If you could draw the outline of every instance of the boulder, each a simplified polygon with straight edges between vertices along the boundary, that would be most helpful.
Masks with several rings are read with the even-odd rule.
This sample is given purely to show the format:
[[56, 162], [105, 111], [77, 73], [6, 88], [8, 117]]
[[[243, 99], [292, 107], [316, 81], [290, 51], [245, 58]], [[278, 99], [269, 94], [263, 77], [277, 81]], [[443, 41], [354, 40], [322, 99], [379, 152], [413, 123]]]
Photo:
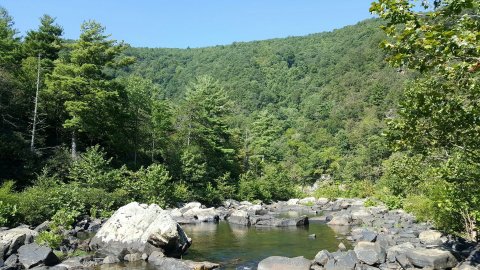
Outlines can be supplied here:
[[162, 257], [158, 257], [153, 260], [149, 259], [149, 263], [154, 264], [156, 269], [169, 270], [192, 270], [192, 268], [186, 263], [181, 260], [176, 259], [172, 258]]
[[183, 217], [192, 217], [197, 220], [201, 222], [217, 222], [219, 221], [219, 217], [218, 213], [215, 208], [211, 207], [213, 208], [204, 208], [206, 209], [200, 208], [192, 208], [183, 213]]
[[251, 224], [256, 226], [259, 227], [283, 227], [300, 226], [304, 226], [309, 224], [308, 217], [304, 216], [303, 216], [296, 218], [277, 218], [270, 216], [256, 216], [250, 218]]
[[406, 255], [408, 259], [414, 266], [422, 268], [445, 269], [454, 267], [457, 263], [456, 258], [448, 251], [437, 249], [414, 248], [407, 250]]
[[351, 250], [346, 252], [341, 253], [336, 256], [334, 254], [333, 258], [330, 258], [325, 266], [325, 270], [353, 270], [357, 264], [358, 260], [354, 251]]
[[358, 242], [354, 249], [357, 258], [362, 262], [369, 265], [380, 264], [385, 262], [386, 256], [386, 250], [377, 243], [374, 243], [366, 241], [360, 241], [362, 242]]
[[187, 260], [182, 261], [189, 267], [193, 270], [198, 270], [196, 269], [205, 270], [209, 270], [219, 268], [220, 266], [219, 264], [208, 262], [207, 261], [199, 262]]
[[249, 215], [246, 211], [242, 210], [236, 210], [232, 212], [232, 213], [227, 219], [228, 222], [234, 224], [240, 225], [247, 226], [251, 225]]
[[307, 198], [300, 199], [298, 202], [298, 204], [305, 205], [312, 205], [316, 204], [316, 200], [317, 201], [314, 197], [305, 197]]
[[[76, 257], [72, 257], [65, 260], [60, 264], [56, 265], [56, 266], [60, 267], [64, 267], [68, 269], [84, 269], [88, 267], [89, 265], [96, 264], [94, 261], [94, 257], [92, 256], [80, 256]], [[113, 262], [108, 262], [108, 259], [105, 258], [103, 261], [105, 263], [114, 263], [119, 262], [118, 258], [111, 256], [110, 258], [116, 260]]]
[[351, 225], [353, 221], [351, 215], [347, 215], [346, 214], [342, 215], [334, 216], [327, 224], [331, 225], [340, 226], [347, 226]]
[[314, 262], [320, 265], [324, 266], [332, 256], [330, 254], [327, 250], [323, 250], [319, 252], [315, 255]]
[[366, 218], [372, 216], [371, 212], [370, 212], [366, 209], [364, 207], [357, 209], [353, 209], [351, 213], [352, 219], [357, 220]]
[[299, 201], [299, 199], [289, 199], [286, 204], [289, 205], [297, 205]]
[[8, 266], [13, 266], [17, 264], [18, 262], [18, 256], [15, 254], [13, 254], [9, 256], [4, 262], [5, 265]]
[[322, 205], [322, 206], [327, 204], [330, 200], [327, 198], [320, 198], [317, 200], [317, 204]]
[[128, 254], [124, 256], [123, 260], [125, 261], [132, 262], [139, 261], [143, 260], [142, 255], [141, 253], [131, 253], [133, 254]]
[[191, 244], [191, 240], [187, 236], [180, 226], [172, 218], [168, 213], [155, 204], [149, 205], [133, 202], [118, 209], [106, 222], [92, 239], [90, 243], [90, 247], [106, 255], [113, 255], [121, 259], [128, 253], [145, 253], [148, 255], [156, 250], [171, 256], [179, 256], [185, 252]]
[[110, 256], [112, 255], [105, 257], [103, 260], [103, 264], [113, 264], [118, 263], [121, 261], [115, 256]]
[[442, 237], [442, 233], [438, 231], [434, 230], [428, 230], [420, 232], [419, 236], [420, 242], [426, 245], [439, 245], [443, 244]]
[[183, 213], [184, 213], [191, 209], [197, 208], [201, 208], [201, 203], [197, 202], [191, 202], [186, 204], [181, 208], [178, 210]]
[[58, 257], [53, 253], [52, 249], [44, 246], [40, 246], [35, 243], [25, 245], [21, 246], [18, 250], [18, 254], [19, 262], [27, 269], [40, 265], [52, 266], [60, 262], [59, 261]]
[[292, 258], [277, 256], [271, 256], [259, 262], [257, 269], [260, 270], [310, 270], [311, 261], [303, 257], [298, 257]]
[[37, 232], [34, 231], [27, 228], [15, 228], [13, 229], [0, 231], [0, 259], [5, 259], [12, 254], [16, 252], [19, 247], [25, 244], [28, 244], [32, 242], [34, 237], [37, 236]]
[[409, 250], [414, 248], [413, 244], [409, 242], [404, 242], [406, 243], [401, 243], [403, 244], [393, 246], [387, 249], [387, 260], [392, 263], [396, 261], [397, 260], [396, 257], [400, 254], [404, 254]]
[[150, 255], [149, 257], [148, 255], [148, 262], [154, 263], [154, 261], [159, 260], [157, 259], [162, 258], [166, 256], [161, 252], [157, 251], [153, 251]]

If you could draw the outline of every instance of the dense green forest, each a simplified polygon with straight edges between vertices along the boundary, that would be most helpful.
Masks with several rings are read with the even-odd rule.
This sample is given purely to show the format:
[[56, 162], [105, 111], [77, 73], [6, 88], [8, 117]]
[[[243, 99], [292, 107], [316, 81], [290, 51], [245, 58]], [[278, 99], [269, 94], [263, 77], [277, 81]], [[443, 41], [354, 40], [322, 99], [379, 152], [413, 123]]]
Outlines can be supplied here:
[[[410, 20], [419, 22], [410, 5], [401, 10], [387, 0], [383, 5], [372, 5], [372, 10], [385, 20], [371, 19], [327, 33], [192, 49], [134, 48], [110, 38], [102, 25], [94, 21], [84, 22], [78, 40], [62, 40], [62, 29], [48, 14], [41, 18], [39, 27], [22, 37], [16, 32], [13, 20], [5, 9], [0, 9], [0, 133], [0, 224], [39, 223], [59, 213], [107, 215], [117, 207], [131, 200], [169, 205], [182, 201], [197, 200], [207, 204], [217, 204], [226, 198], [269, 201], [302, 196], [306, 186], [319, 182], [317, 196], [375, 197], [393, 208], [403, 207], [416, 213], [419, 218], [433, 220], [444, 229], [464, 232], [468, 223], [454, 224], [458, 218], [478, 219], [477, 212], [462, 213], [459, 208], [475, 209], [477, 195], [467, 196], [469, 203], [451, 200], [459, 190], [451, 179], [470, 185], [474, 184], [478, 148], [472, 138], [478, 131], [474, 110], [459, 116], [459, 105], [468, 93], [456, 98], [457, 105], [447, 109], [444, 105], [452, 101], [442, 95], [418, 90], [452, 87], [441, 82], [453, 79], [427, 80], [428, 75], [439, 73], [427, 59], [436, 43], [426, 44], [427, 49], [407, 43], [408, 28], [396, 27]], [[478, 5], [466, 4], [446, 14], [450, 4], [439, 2], [435, 10], [448, 21], [452, 15], [478, 11]], [[459, 123], [470, 124], [469, 134], [461, 141], [452, 140], [452, 131], [444, 128], [449, 125], [460, 132], [466, 129]], [[417, 28], [431, 26], [429, 19], [422, 16]], [[459, 53], [450, 59], [437, 60], [437, 64], [457, 60]], [[470, 81], [459, 87], [479, 87]], [[478, 45], [478, 31], [472, 42]], [[431, 113], [440, 110], [443, 118]], [[452, 145], [460, 145], [451, 153]], [[479, 73], [473, 72], [473, 82]], [[392, 67], [384, 60], [389, 57]], [[396, 11], [403, 16], [392, 16]]]

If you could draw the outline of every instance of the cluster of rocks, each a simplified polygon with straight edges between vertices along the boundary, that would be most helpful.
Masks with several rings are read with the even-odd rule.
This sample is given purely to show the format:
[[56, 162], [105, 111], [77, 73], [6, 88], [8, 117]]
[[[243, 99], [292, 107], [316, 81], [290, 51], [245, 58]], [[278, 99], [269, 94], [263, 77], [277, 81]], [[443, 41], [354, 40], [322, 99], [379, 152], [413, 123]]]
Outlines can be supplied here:
[[278, 216], [283, 212], [277, 210], [270, 205], [254, 204], [246, 201], [240, 202], [233, 200], [226, 200], [223, 205], [217, 208], [207, 208], [203, 205], [197, 202], [188, 203], [181, 207], [168, 210], [173, 219], [180, 224], [193, 224], [201, 222], [217, 222], [220, 220], [224, 220], [232, 224], [246, 226], [269, 227], [303, 226], [308, 224], [308, 217], [304, 215], [296, 217], [291, 217], [287, 218]]
[[[261, 261], [258, 266], [258, 270], [277, 269], [313, 269], [340, 270], [367, 269], [371, 270], [380, 269], [413, 269], [417, 268], [430, 269], [480, 269], [480, 251], [471, 243], [443, 235], [440, 231], [433, 230], [429, 224], [417, 222], [413, 216], [401, 210], [395, 210], [389, 211], [385, 206], [365, 207], [364, 200], [354, 199], [338, 199], [332, 202], [321, 198], [312, 205], [308, 204], [312, 210], [319, 206], [324, 213], [322, 217], [310, 219], [327, 222], [333, 230], [344, 231], [346, 227], [350, 232], [346, 239], [350, 241], [354, 247], [353, 250], [345, 251], [342, 243], [339, 251], [330, 253], [326, 250], [320, 251], [312, 261], [302, 257], [290, 258], [274, 256]], [[290, 200], [286, 205], [301, 205], [300, 200]]]
[[[368, 269], [447, 269], [456, 268], [464, 270], [477, 269], [480, 262], [480, 248], [470, 243], [444, 235], [440, 232], [433, 230], [429, 224], [416, 222], [413, 216], [400, 210], [389, 211], [385, 206], [365, 207], [364, 200], [354, 199], [340, 199], [332, 200], [309, 197], [274, 203], [268, 205], [226, 200], [222, 206], [215, 208], [208, 208], [197, 202], [186, 203], [178, 208], [163, 210], [159, 206], [131, 203], [118, 209], [109, 220], [85, 219], [77, 223], [73, 229], [65, 233], [65, 239], [60, 250], [67, 252], [77, 249], [96, 252], [92, 255], [69, 258], [61, 262], [50, 248], [40, 246], [33, 242], [38, 233], [48, 228], [47, 222], [32, 230], [27, 227], [0, 230], [0, 270], [29, 269], [91, 269], [101, 264], [110, 264], [124, 261], [128, 262], [145, 261], [159, 269], [210, 269], [219, 268], [218, 264], [207, 262], [196, 262], [177, 259], [188, 249], [192, 242], [179, 225], [203, 222], [218, 222], [222, 220], [240, 226], [272, 227], [303, 226], [311, 222], [325, 222], [334, 230], [347, 234], [345, 240], [353, 246], [353, 250], [347, 250], [343, 242], [339, 246], [339, 250], [333, 253], [322, 249], [312, 261], [302, 257], [290, 258], [274, 256], [265, 259], [259, 263], [258, 270], [275, 269], [325, 269], [329, 270]], [[92, 239], [81, 240], [80, 235], [94, 234]]]
[[109, 264], [121, 262], [146, 261], [162, 269], [177, 269], [182, 270], [203, 269], [207, 270], [217, 268], [218, 264], [207, 262], [197, 262], [175, 259], [184, 253], [191, 244], [191, 240], [185, 233], [177, 222], [173, 220], [168, 211], [163, 210], [157, 205], [138, 204], [134, 202], [120, 208], [105, 222], [83, 220], [77, 223], [74, 229], [66, 233], [65, 241], [69, 242], [68, 238], [74, 234], [93, 232], [98, 229], [94, 237], [86, 240], [88, 250], [94, 251], [94, 255], [89, 255], [70, 258], [61, 262], [51, 249], [33, 242], [39, 231], [46, 229], [43, 225], [34, 230], [23, 227], [0, 231], [0, 270], [31, 269], [93, 269], [102, 264]]

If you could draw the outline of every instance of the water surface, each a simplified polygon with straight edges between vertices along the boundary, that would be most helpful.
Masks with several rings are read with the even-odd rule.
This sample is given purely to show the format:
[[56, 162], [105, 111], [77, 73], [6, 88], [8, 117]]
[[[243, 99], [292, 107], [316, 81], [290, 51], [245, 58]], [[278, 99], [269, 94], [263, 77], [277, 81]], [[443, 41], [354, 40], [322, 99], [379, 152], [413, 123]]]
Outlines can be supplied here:
[[[331, 251], [336, 251], [340, 242], [344, 242], [347, 246], [347, 241], [342, 241], [337, 238], [338, 236], [332, 228], [324, 224], [316, 223], [311, 223], [307, 226], [303, 227], [271, 228], [262, 228], [238, 226], [224, 222], [220, 222], [219, 224], [203, 223], [192, 225], [183, 225], [182, 227], [189, 237], [194, 241], [187, 254], [182, 258], [197, 261], [209, 261], [222, 264], [222, 269], [254, 269], [259, 261], [269, 256], [285, 256], [290, 257], [303, 256], [309, 259], [313, 259], [317, 252], [323, 249]], [[315, 240], [308, 237], [312, 234], [316, 234]]]

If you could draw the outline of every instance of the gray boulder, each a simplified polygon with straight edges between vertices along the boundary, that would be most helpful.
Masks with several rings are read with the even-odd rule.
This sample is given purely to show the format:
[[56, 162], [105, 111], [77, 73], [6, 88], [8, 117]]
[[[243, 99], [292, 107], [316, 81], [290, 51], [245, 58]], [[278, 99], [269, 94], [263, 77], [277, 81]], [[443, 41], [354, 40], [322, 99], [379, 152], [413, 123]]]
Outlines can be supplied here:
[[331, 225], [342, 226], [348, 226], [352, 224], [353, 222], [351, 215], [345, 214], [343, 215], [334, 216], [327, 224]]
[[5, 259], [12, 254], [16, 252], [19, 247], [25, 244], [28, 244], [32, 242], [34, 237], [37, 236], [37, 232], [34, 231], [27, 228], [15, 228], [13, 229], [0, 231], [0, 259]]
[[113, 264], [118, 263], [121, 261], [115, 256], [110, 256], [112, 255], [105, 257], [103, 260], [103, 264]]
[[251, 224], [260, 227], [280, 227], [301, 226], [308, 225], [309, 223], [308, 217], [304, 216], [299, 217], [295, 218], [276, 218], [272, 216], [256, 216], [250, 218]]
[[125, 261], [132, 262], [139, 261], [143, 260], [142, 255], [141, 253], [131, 253], [133, 254], [128, 254], [124, 256], [123, 260]]
[[414, 248], [414, 246], [412, 243], [408, 242], [397, 245], [388, 248], [387, 251], [387, 260], [392, 263], [396, 261], [397, 259], [396, 257], [400, 254], [404, 254], [409, 250]]
[[219, 220], [219, 215], [215, 208], [211, 207], [213, 208], [192, 208], [183, 213], [183, 217], [190, 217], [195, 219], [199, 221], [200, 222], [218, 222]]
[[314, 262], [322, 266], [326, 265], [329, 259], [332, 258], [332, 257], [328, 251], [327, 250], [323, 250], [319, 252], [315, 255]]
[[58, 257], [53, 253], [52, 249], [44, 246], [40, 246], [36, 243], [32, 243], [20, 247], [18, 250], [18, 254], [19, 262], [27, 269], [37, 266], [42, 265], [48, 266], [52, 266], [60, 262], [59, 261]]
[[250, 220], [249, 214], [245, 211], [243, 210], [236, 210], [232, 212], [232, 213], [227, 219], [228, 222], [234, 224], [240, 225], [247, 226], [251, 225]]
[[416, 249], [411, 249], [406, 252], [406, 256], [413, 265], [417, 267], [424, 268], [426, 267], [436, 269], [444, 269], [451, 268], [457, 265], [457, 261], [455, 257], [448, 251], [437, 249], [414, 248]]
[[186, 263], [180, 260], [172, 258], [162, 257], [158, 257], [153, 260], [149, 259], [149, 263], [154, 264], [156, 269], [169, 270], [192, 270], [192, 268]]
[[343, 252], [329, 259], [325, 266], [326, 270], [354, 270], [358, 262], [358, 260], [354, 251], [350, 250], [351, 251]]
[[310, 270], [311, 261], [303, 257], [297, 257], [291, 258], [279, 256], [271, 256], [261, 261], [258, 265], [258, 270]]
[[133, 202], [118, 209], [106, 222], [92, 239], [90, 243], [90, 247], [106, 255], [112, 255], [122, 259], [127, 253], [145, 253], [148, 255], [154, 251], [160, 251], [170, 256], [179, 256], [185, 252], [191, 244], [191, 239], [189, 239], [178, 223], [174, 221], [167, 211], [162, 210], [157, 204], [147, 205]]
[[362, 242], [358, 242], [354, 249], [356, 255], [358, 259], [359, 260], [369, 265], [380, 264], [385, 262], [386, 256], [386, 252], [384, 248], [377, 243], [374, 243], [366, 241], [360, 241]]
[[15, 254], [13, 254], [9, 256], [4, 262], [5, 265], [8, 266], [15, 266], [18, 262], [18, 256]]

